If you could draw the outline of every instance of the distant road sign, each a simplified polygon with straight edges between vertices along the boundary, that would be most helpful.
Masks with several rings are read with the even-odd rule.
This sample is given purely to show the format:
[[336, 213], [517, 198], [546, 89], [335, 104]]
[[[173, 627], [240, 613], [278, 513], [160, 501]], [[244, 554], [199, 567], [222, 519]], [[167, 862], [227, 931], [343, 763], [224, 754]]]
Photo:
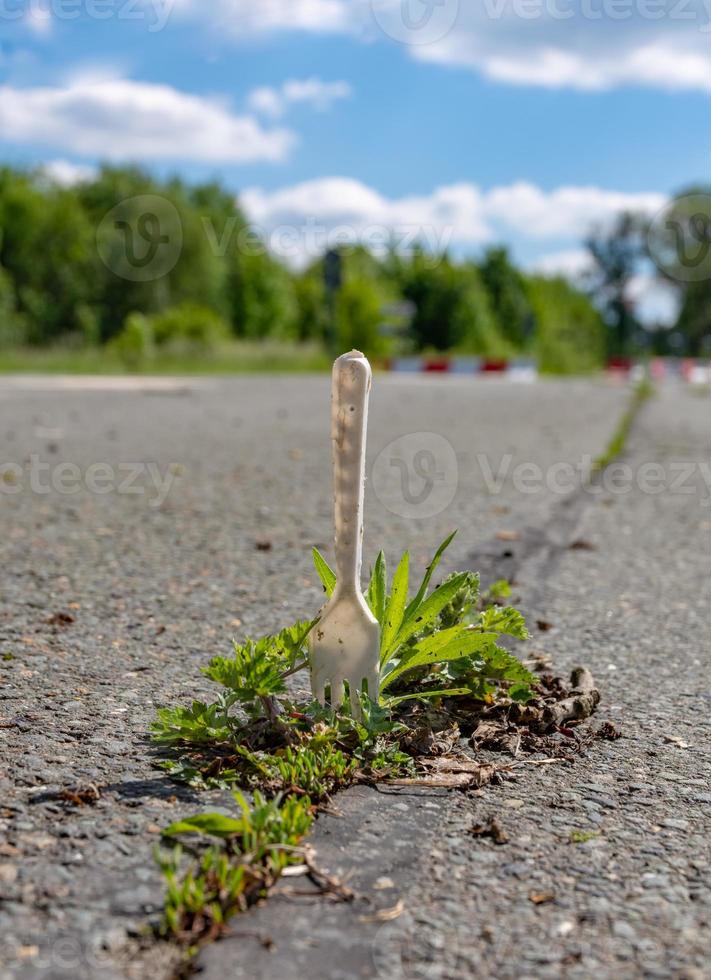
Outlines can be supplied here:
[[342, 258], [341, 254], [338, 250], [332, 249], [325, 254], [324, 259], [324, 281], [326, 288], [329, 293], [335, 293], [340, 290], [342, 283]]

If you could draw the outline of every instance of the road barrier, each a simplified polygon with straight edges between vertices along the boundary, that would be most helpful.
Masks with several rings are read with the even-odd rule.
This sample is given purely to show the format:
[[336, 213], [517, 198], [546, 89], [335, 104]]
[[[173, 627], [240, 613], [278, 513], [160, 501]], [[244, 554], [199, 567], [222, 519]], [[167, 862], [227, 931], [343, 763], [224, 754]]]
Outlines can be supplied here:
[[607, 373], [611, 378], [619, 380], [640, 380], [647, 376], [654, 382], [674, 381], [692, 384], [711, 385], [711, 361], [703, 359], [664, 357], [651, 358], [646, 364], [625, 358], [611, 358], [607, 364]]
[[504, 360], [462, 356], [416, 356], [390, 358], [385, 364], [386, 370], [398, 373], [410, 373], [451, 374], [473, 376], [496, 376], [518, 381], [526, 382], [535, 381], [538, 375], [537, 363], [531, 359]]

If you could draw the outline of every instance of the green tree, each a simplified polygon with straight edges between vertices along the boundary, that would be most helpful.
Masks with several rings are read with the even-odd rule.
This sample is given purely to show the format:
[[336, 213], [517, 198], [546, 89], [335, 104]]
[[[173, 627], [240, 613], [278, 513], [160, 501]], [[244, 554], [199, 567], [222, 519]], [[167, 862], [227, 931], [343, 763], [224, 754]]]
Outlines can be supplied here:
[[[234, 200], [212, 183], [190, 189], [178, 178], [163, 184], [153, 180], [146, 172], [134, 167], [104, 167], [96, 179], [78, 186], [77, 192], [91, 222], [103, 262], [98, 284], [102, 339], [109, 339], [121, 329], [129, 313], [137, 310], [149, 315], [186, 302], [204, 305], [225, 316], [230, 314], [228, 255], [236, 250], [238, 231], [244, 224], [244, 219]], [[144, 251], [154, 235], [167, 243], [165, 252], [156, 252], [156, 265], [138, 266], [138, 274], [130, 253], [133, 238]], [[153, 223], [144, 233], [142, 223], [148, 216]]]
[[626, 355], [631, 352], [632, 340], [640, 325], [629, 297], [629, 284], [640, 270], [640, 265], [646, 257], [646, 221], [638, 215], [623, 213], [617, 219], [611, 229], [599, 229], [590, 236], [586, 243], [594, 264], [592, 279], [593, 294], [609, 329], [609, 354]]
[[[364, 337], [369, 338], [364, 344], [373, 352], [383, 353], [389, 345], [380, 332], [384, 306], [400, 297], [399, 284], [386, 267], [362, 245], [340, 249], [342, 291], [345, 295], [335, 295], [332, 309], [327, 294], [325, 280], [325, 257], [315, 260], [301, 273], [296, 275], [293, 280], [296, 303], [296, 335], [300, 340], [312, 339], [324, 342], [329, 340], [334, 318], [339, 347], [343, 345], [343, 336], [354, 336], [351, 328], [344, 325], [346, 321], [358, 320]], [[354, 295], [356, 288], [355, 283], [360, 283], [364, 291], [363, 303], [358, 303]], [[368, 318], [375, 326], [367, 329], [365, 325]]]
[[18, 312], [25, 318], [28, 338], [33, 343], [49, 342], [64, 334], [82, 332], [90, 318], [89, 309], [94, 299], [96, 256], [93, 247], [91, 226], [73, 191], [42, 183], [39, 175], [19, 174], [5, 167], [0, 172], [0, 263], [12, 277]]
[[7, 271], [0, 267], [0, 344], [8, 346], [18, 345], [26, 340], [26, 324], [22, 317], [17, 311], [15, 292], [11, 277]]
[[372, 357], [381, 356], [386, 350], [386, 342], [379, 329], [382, 319], [382, 296], [373, 280], [368, 278], [349, 277], [341, 287], [336, 300], [336, 334], [340, 350], [357, 349]]
[[295, 335], [297, 339], [302, 341], [311, 340], [322, 342], [326, 339], [329, 325], [328, 320], [329, 315], [323, 278], [323, 271], [320, 263], [316, 263], [294, 277], [293, 284], [295, 303]]
[[[94, 180], [80, 184], [76, 190], [79, 200], [87, 215], [93, 230], [94, 240], [93, 245], [97, 260], [96, 300], [99, 310], [99, 339], [106, 341], [118, 334], [129, 314], [135, 311], [149, 313], [162, 308], [170, 302], [170, 292], [165, 279], [135, 281], [123, 274], [126, 261], [126, 232], [116, 224], [120, 220], [133, 227], [140, 216], [132, 205], [134, 199], [146, 195], [158, 194], [159, 189], [145, 172], [136, 167], [104, 166]], [[120, 207], [120, 212], [111, 220], [112, 211]], [[101, 235], [101, 257], [99, 253], [98, 239]]]
[[532, 325], [533, 315], [523, 276], [510, 261], [507, 249], [502, 247], [487, 249], [480, 267], [481, 277], [489, 295], [490, 303], [502, 336], [517, 349], [522, 349], [528, 341]]
[[445, 255], [435, 258], [417, 250], [410, 261], [402, 266], [402, 295], [417, 307], [412, 324], [413, 339], [417, 349], [456, 350], [463, 352], [495, 356], [505, 353], [509, 348], [497, 330], [495, 318], [477, 268], [473, 263], [456, 265]]
[[255, 250], [252, 246], [232, 257], [233, 265], [230, 280], [230, 308], [235, 331], [238, 336], [251, 339], [259, 339], [269, 337], [284, 339], [296, 337], [298, 328], [298, 311], [293, 282], [287, 269], [264, 249]]
[[688, 283], [682, 293], [683, 298], [676, 329], [684, 338], [686, 353], [692, 357], [698, 357], [702, 355], [708, 355], [711, 350], [711, 283], [706, 281]]
[[531, 277], [527, 283], [527, 293], [535, 316], [535, 348], [540, 370], [549, 373], [583, 373], [601, 368], [605, 355], [606, 329], [600, 314], [586, 295], [572, 286], [562, 278]]

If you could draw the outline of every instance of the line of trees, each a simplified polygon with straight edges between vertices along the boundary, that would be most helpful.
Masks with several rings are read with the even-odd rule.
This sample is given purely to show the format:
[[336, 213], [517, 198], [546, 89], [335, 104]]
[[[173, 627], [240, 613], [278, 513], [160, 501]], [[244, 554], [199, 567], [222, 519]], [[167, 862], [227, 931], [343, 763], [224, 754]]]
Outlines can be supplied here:
[[[711, 188], [692, 187], [680, 193], [652, 219], [640, 214], [623, 213], [607, 228], [599, 229], [588, 238], [587, 245], [592, 260], [589, 287], [607, 327], [609, 353], [621, 356], [633, 355], [641, 351], [697, 357], [711, 354]], [[641, 282], [648, 289], [656, 285], [666, 291], [672, 316], [660, 317], [657, 323], [648, 314], [644, 324], [639, 316], [639, 296], [633, 287]]]
[[[602, 363], [606, 347], [606, 326], [590, 299], [565, 281], [526, 275], [514, 266], [504, 248], [490, 248], [479, 261], [456, 262], [446, 254], [435, 257], [418, 248], [406, 256], [393, 251], [377, 258], [360, 246], [340, 251], [337, 284], [329, 283], [329, 255], [313, 261], [305, 268], [295, 272], [263, 248], [232, 195], [215, 182], [193, 186], [176, 179], [160, 182], [138, 168], [106, 166], [91, 180], [66, 189], [42, 174], [0, 168], [0, 344], [110, 344], [137, 361], [150, 348], [178, 342], [212, 347], [230, 338], [312, 341], [344, 349], [355, 345], [376, 358], [394, 352], [443, 350], [497, 357], [531, 354], [538, 357], [544, 370], [572, 372], [592, 369]], [[180, 241], [170, 243], [176, 228]]]

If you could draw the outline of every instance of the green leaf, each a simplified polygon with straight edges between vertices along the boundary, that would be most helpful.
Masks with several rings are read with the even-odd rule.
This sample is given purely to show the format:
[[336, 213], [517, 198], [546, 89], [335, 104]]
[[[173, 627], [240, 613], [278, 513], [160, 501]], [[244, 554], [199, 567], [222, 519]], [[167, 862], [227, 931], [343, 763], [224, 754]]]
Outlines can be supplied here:
[[391, 593], [387, 601], [382, 623], [381, 644], [381, 663], [386, 662], [391, 650], [394, 645], [404, 617], [407, 600], [409, 576], [409, 552], [404, 552], [393, 578]]
[[521, 683], [528, 685], [535, 683], [535, 678], [513, 654], [501, 647], [495, 646], [482, 654], [483, 663], [481, 667], [481, 674], [489, 679], [502, 680]]
[[522, 640], [530, 638], [523, 615], [513, 607], [504, 607], [492, 606], [481, 613], [479, 625], [483, 631], [493, 631]]
[[260, 698], [273, 696], [287, 690], [281, 675], [285, 667], [283, 651], [275, 648], [275, 637], [265, 637], [255, 642], [249, 639], [242, 645], [234, 643], [234, 658], [214, 657], [203, 671], [207, 677], [231, 690], [243, 704], [248, 705]]
[[426, 596], [430, 581], [435, 571], [439, 564], [444, 553], [447, 549], [456, 535], [458, 530], [455, 530], [439, 547], [427, 569], [424, 578], [416, 595], [408, 606], [405, 615], [406, 620], [412, 616]]
[[319, 620], [319, 616], [309, 621], [303, 620], [281, 631], [274, 639], [273, 645], [275, 654], [283, 658], [283, 667], [287, 670], [291, 670], [302, 656], [306, 656], [305, 646], [310, 633]]
[[319, 619], [309, 621], [301, 621], [273, 636], [265, 636], [256, 641], [248, 638], [242, 645], [234, 643], [234, 654], [232, 658], [214, 657], [203, 671], [211, 680], [228, 688], [247, 709], [260, 698], [271, 697], [285, 692], [284, 675], [293, 670], [300, 658], [307, 658], [305, 646], [309, 633]]
[[384, 690], [403, 674], [415, 668], [461, 659], [493, 648], [498, 634], [477, 632], [469, 627], [455, 626], [447, 630], [443, 630], [419, 642], [412, 650], [405, 659], [381, 680], [380, 689]]
[[372, 613], [381, 625], [384, 619], [385, 607], [387, 590], [386, 567], [386, 563], [384, 554], [381, 550], [377, 557], [369, 585], [367, 595], [367, 600]]
[[219, 702], [211, 704], [194, 701], [190, 707], [162, 708], [157, 711], [157, 720], [150, 725], [154, 741], [164, 744], [170, 744], [183, 742], [197, 744], [219, 743], [229, 740], [232, 733], [229, 726], [224, 703]]
[[336, 575], [317, 548], [313, 548], [312, 552], [314, 565], [323, 585], [325, 591], [328, 597], [332, 596], [336, 583]]
[[219, 813], [206, 813], [187, 818], [172, 824], [163, 831], [164, 836], [172, 837], [187, 833], [196, 833], [225, 839], [240, 834], [244, 831], [244, 821], [231, 818]]
[[192, 765], [189, 760], [166, 760], [159, 762], [158, 766], [168, 772], [174, 780], [187, 784], [192, 788], [200, 790], [227, 789], [239, 781], [240, 775], [235, 769], [223, 769], [218, 776], [205, 776], [201, 770]]
[[510, 698], [515, 701], [520, 702], [525, 704], [532, 699], [534, 695], [527, 683], [515, 683], [510, 688], [508, 692]]
[[[439, 628], [443, 629], [462, 624], [479, 597], [479, 577], [476, 572], [458, 573], [465, 574], [466, 580], [450, 604], [442, 610], [440, 617]], [[451, 575], [441, 584], [443, 585], [457, 575]]]
[[468, 580], [469, 573], [465, 572], [448, 579], [440, 586], [420, 605], [410, 615], [406, 613], [404, 621], [397, 637], [397, 643], [398, 647], [412, 636], [422, 632], [436, 621], [442, 611], [455, 597]]

